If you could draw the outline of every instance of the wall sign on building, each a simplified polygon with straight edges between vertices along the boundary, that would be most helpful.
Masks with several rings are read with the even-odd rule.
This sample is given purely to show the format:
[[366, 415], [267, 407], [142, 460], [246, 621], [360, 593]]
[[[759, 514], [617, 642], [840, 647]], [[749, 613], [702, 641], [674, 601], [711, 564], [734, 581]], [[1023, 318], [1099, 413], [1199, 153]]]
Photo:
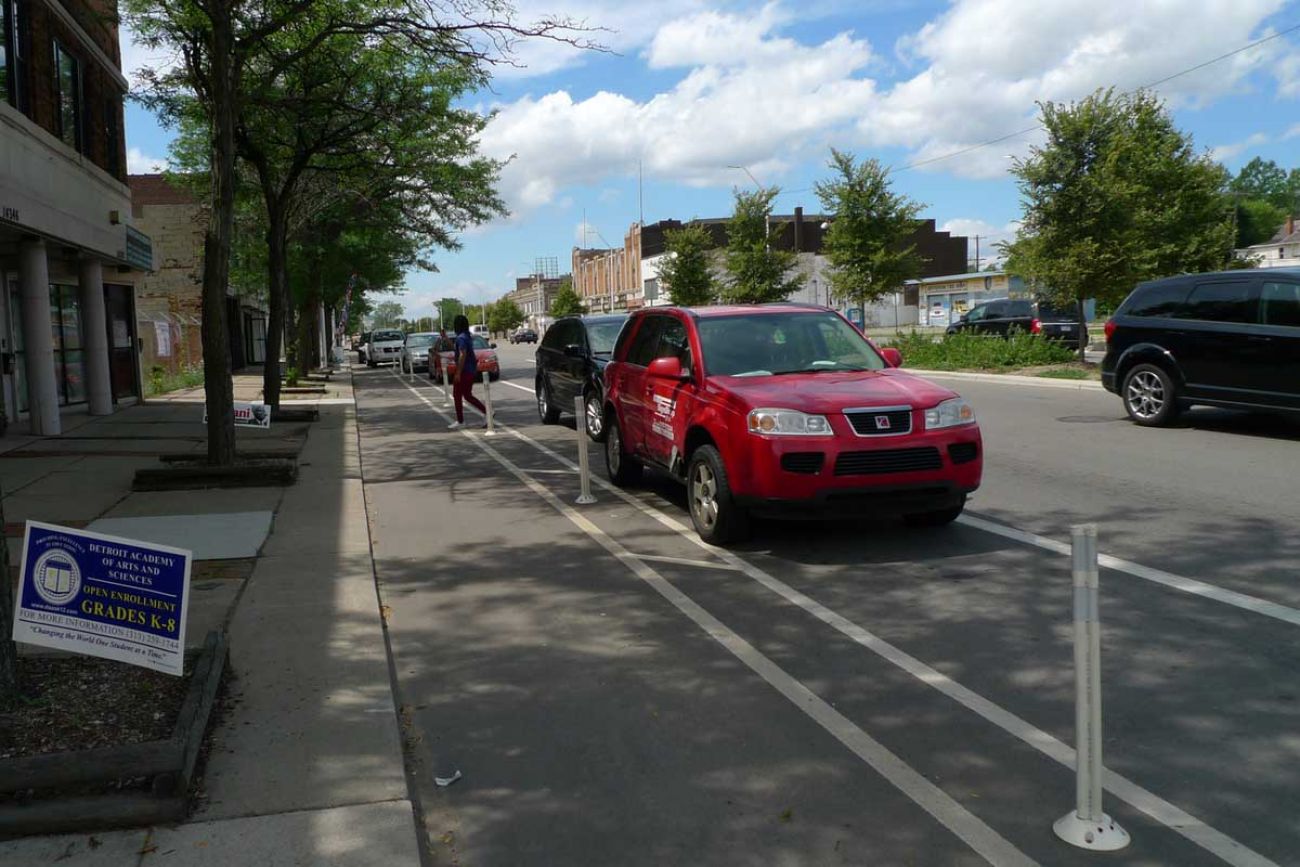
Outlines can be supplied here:
[[182, 675], [192, 552], [28, 520], [13, 631], [16, 641], [129, 663], [175, 675]]

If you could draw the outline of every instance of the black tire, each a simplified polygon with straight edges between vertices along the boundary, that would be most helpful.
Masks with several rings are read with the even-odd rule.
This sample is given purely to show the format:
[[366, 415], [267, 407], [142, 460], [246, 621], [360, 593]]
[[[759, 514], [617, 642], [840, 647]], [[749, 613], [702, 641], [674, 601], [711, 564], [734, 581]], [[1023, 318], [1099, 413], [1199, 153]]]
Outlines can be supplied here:
[[558, 423], [561, 414], [559, 408], [555, 406], [548, 386], [540, 376], [535, 384], [535, 390], [539, 417], [543, 425], [553, 425]]
[[746, 538], [750, 531], [750, 517], [746, 510], [734, 501], [725, 467], [717, 448], [711, 445], [699, 446], [690, 456], [687, 473], [687, 496], [692, 522], [700, 538], [707, 543], [720, 545]]
[[1160, 427], [1169, 425], [1177, 419], [1180, 411], [1176, 386], [1172, 378], [1164, 369], [1156, 365], [1143, 363], [1136, 365], [1126, 373], [1120, 391], [1120, 395], [1130, 419], [1140, 426]]
[[498, 381], [501, 377], [500, 371], [498, 371], [494, 373], [489, 373], [489, 379], [492, 383]]
[[593, 441], [599, 443], [604, 442], [605, 434], [605, 425], [603, 396], [599, 388], [591, 387], [584, 396], [584, 402], [586, 414], [585, 421], [587, 435]]
[[368, 359], [366, 363], [368, 368], [377, 368], [377, 362]]
[[615, 413], [611, 410], [606, 412], [605, 423], [606, 437], [604, 450], [607, 478], [618, 487], [628, 487], [640, 480], [643, 470], [643, 464], [624, 450], [621, 432]]
[[962, 514], [967, 500], [964, 495], [960, 502], [954, 507], [926, 512], [910, 514], [905, 516], [904, 520], [908, 525], [916, 527], [938, 527], [945, 526], [953, 522]]

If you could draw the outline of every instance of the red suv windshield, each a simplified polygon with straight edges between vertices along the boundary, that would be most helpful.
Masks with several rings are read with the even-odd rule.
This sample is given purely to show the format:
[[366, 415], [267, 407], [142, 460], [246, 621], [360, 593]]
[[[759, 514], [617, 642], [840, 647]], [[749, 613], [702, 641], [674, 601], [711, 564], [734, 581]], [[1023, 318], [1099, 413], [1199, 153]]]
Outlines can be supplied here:
[[702, 317], [696, 322], [707, 374], [726, 376], [765, 376], [793, 373], [876, 370], [886, 368], [885, 362], [850, 324], [834, 313], [800, 310]]

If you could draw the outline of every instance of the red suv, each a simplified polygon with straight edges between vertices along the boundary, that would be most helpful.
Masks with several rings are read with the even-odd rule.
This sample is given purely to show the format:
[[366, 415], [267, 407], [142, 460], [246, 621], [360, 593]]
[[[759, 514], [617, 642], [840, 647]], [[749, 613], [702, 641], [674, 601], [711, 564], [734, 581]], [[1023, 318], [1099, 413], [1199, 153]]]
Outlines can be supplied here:
[[902, 362], [895, 349], [876, 350], [845, 318], [825, 308], [793, 304], [694, 308], [655, 308], [635, 313], [622, 331], [605, 374], [606, 467], [611, 481], [621, 486], [634, 482], [648, 463], [686, 482], [692, 522], [703, 540], [716, 544], [742, 538], [752, 514], [800, 517], [899, 515], [916, 524], [939, 525], [954, 521], [982, 479], [981, 435], [971, 406], [954, 392], [896, 368]]

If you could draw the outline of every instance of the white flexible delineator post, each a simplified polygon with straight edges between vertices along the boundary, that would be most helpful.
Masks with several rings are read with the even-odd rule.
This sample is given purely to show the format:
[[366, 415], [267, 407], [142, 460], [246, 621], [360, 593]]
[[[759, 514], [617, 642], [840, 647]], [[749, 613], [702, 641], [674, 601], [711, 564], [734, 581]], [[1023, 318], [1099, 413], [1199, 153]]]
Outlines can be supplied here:
[[484, 370], [483, 378], [486, 412], [486, 436], [495, 436], [494, 421], [492, 403], [490, 388], [490, 376], [488, 372]]
[[1099, 576], [1096, 525], [1089, 524], [1072, 527], [1073, 610], [1075, 635], [1074, 654], [1076, 681], [1076, 807], [1053, 825], [1057, 836], [1072, 845], [1095, 851], [1113, 851], [1124, 848], [1130, 841], [1129, 834], [1102, 811], [1103, 774], [1100, 657]]
[[591, 492], [589, 459], [587, 443], [588, 439], [585, 420], [585, 402], [582, 395], [577, 395], [574, 400], [575, 412], [575, 429], [577, 433], [579, 465], [581, 492], [575, 502], [580, 505], [594, 504], [598, 501]]
[[440, 364], [442, 372], [444, 398], [443, 399], [443, 406], [448, 407], [452, 406], [452, 396], [449, 381], [448, 367], [445, 362]]

